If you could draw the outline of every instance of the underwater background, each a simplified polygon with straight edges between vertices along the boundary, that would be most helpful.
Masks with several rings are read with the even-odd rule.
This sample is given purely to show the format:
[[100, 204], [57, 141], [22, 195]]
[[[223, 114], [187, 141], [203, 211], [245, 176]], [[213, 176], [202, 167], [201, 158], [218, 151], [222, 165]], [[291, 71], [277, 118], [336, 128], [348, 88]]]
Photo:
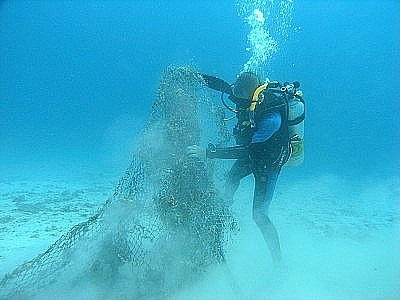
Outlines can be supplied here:
[[[112, 193], [112, 181], [116, 182], [130, 161], [135, 142], [149, 116], [162, 71], [169, 65], [193, 65], [202, 72], [233, 82], [253, 53], [248, 51], [251, 26], [246, 15], [239, 12], [242, 7], [287, 5], [286, 15], [279, 15], [279, 11], [271, 10], [271, 22], [265, 14], [272, 38], [276, 41], [267, 62], [260, 65], [262, 76], [271, 80], [300, 81], [307, 107], [305, 129], [305, 161], [300, 167], [283, 171], [281, 188], [277, 190], [276, 202], [294, 180], [308, 197], [313, 190], [304, 186], [330, 184], [335, 187], [327, 190], [339, 199], [334, 208], [347, 207], [358, 192], [362, 190], [359, 201], [367, 219], [369, 214], [382, 209], [389, 212], [388, 218], [382, 217], [389, 225], [388, 235], [392, 260], [399, 258], [400, 243], [398, 237], [400, 200], [399, 179], [400, 159], [400, 128], [399, 124], [400, 102], [400, 4], [395, 0], [367, 1], [273, 1], [173, 1], [0, 1], [0, 180], [3, 184], [20, 177], [36, 179], [61, 173], [67, 176], [86, 175], [88, 170], [107, 173], [108, 189], [102, 194]], [[398, 260], [386, 274], [391, 280], [385, 294], [394, 299], [399, 296], [400, 266]], [[5, 206], [9, 198], [3, 197], [0, 203]], [[7, 219], [0, 219], [0, 225], [7, 226]], [[0, 237], [1, 244], [8, 236]], [[252, 191], [250, 185], [244, 194]]]
[[[233, 82], [250, 55], [246, 50], [249, 27], [237, 13], [235, 1], [3, 1], [0, 5], [0, 100], [0, 143], [1, 164], [23, 164], [40, 161], [69, 160], [95, 164], [109, 162], [110, 157], [124, 164], [129, 161], [130, 141], [137, 135], [149, 113], [161, 72], [169, 65], [194, 64], [203, 72], [219, 76], [229, 82]], [[398, 121], [399, 105], [399, 22], [400, 5], [394, 1], [296, 1], [293, 15], [296, 28], [289, 33], [289, 37], [273, 57], [268, 75], [271, 80], [288, 81], [299, 80], [307, 100], [306, 159], [300, 171], [307, 174], [330, 172], [357, 177], [382, 177], [394, 175], [400, 166], [398, 153], [400, 138]]]

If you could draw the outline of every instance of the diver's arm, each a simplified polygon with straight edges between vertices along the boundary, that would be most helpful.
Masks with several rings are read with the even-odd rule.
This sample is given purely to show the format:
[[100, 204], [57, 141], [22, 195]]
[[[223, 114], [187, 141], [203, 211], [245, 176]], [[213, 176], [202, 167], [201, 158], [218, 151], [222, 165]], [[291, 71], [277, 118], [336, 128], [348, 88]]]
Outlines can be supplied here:
[[192, 145], [187, 147], [186, 151], [187, 157], [194, 160], [203, 162], [207, 159], [241, 159], [249, 157], [249, 146], [218, 147], [214, 146], [216, 145], [210, 143], [207, 148], [202, 147], [197, 145]]
[[243, 146], [221, 147], [217, 147], [214, 145], [210, 143], [206, 149], [206, 157], [212, 159], [241, 159], [248, 158], [249, 156], [249, 147], [247, 146]]
[[228, 83], [225, 81], [214, 76], [209, 75], [201, 73], [199, 73], [208, 87], [214, 90], [219, 91], [225, 93], [229, 95], [233, 95], [232, 88], [232, 86]]

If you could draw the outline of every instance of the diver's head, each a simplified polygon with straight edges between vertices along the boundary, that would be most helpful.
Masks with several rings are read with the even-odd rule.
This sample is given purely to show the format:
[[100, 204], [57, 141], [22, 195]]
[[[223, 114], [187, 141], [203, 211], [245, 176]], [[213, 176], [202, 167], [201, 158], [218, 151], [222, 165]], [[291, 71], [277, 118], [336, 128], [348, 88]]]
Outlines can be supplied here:
[[233, 95], [236, 97], [244, 99], [252, 99], [253, 94], [256, 89], [256, 88], [260, 86], [261, 82], [259, 78], [255, 73], [251, 72], [244, 72], [239, 75], [239, 76], [236, 81], [233, 88]]

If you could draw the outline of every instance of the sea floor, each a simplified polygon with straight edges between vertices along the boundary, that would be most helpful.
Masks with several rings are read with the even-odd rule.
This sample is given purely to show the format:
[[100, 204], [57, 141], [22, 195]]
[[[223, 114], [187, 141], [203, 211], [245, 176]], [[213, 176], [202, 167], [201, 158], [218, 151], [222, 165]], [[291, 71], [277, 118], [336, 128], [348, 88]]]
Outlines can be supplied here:
[[[272, 263], [266, 246], [251, 217], [252, 179], [245, 179], [237, 193], [233, 209], [238, 219], [240, 229], [228, 244], [226, 265], [213, 268], [195, 284], [177, 293], [172, 299], [400, 299], [400, 181], [398, 177], [377, 181], [353, 182], [349, 179], [333, 175], [325, 175], [312, 178], [292, 179], [288, 175], [282, 174], [269, 212], [280, 236], [283, 255], [283, 264], [277, 267]], [[33, 168], [2, 168], [0, 182], [0, 278], [20, 264], [37, 256], [74, 225], [88, 219], [112, 194], [121, 174], [101, 171], [93, 167], [62, 164], [55, 166], [45, 165]]]

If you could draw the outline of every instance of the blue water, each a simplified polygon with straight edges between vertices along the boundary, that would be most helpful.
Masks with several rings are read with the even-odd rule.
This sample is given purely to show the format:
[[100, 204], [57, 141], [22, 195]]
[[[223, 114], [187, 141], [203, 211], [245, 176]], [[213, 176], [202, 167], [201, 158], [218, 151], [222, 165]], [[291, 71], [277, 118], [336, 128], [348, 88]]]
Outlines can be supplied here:
[[[74, 1], [3, 1], [0, 6], [0, 159], [2, 164], [55, 160], [91, 161], [95, 163], [115, 163], [119, 156], [125, 162], [130, 144], [126, 144], [126, 140], [138, 134], [147, 118], [161, 73], [166, 66], [193, 63], [204, 72], [217, 75], [232, 83], [250, 54], [245, 51], [248, 27], [238, 15], [234, 1]], [[398, 120], [400, 97], [399, 91], [400, 23], [399, 19], [400, 5], [395, 1], [296, 1], [294, 15], [296, 30], [290, 31], [288, 41], [281, 46], [271, 62], [268, 77], [273, 80], [297, 80], [301, 82], [307, 104], [306, 139], [306, 160], [299, 172], [310, 175], [328, 172], [356, 176], [391, 176], [400, 166], [399, 151], [400, 138]]]

